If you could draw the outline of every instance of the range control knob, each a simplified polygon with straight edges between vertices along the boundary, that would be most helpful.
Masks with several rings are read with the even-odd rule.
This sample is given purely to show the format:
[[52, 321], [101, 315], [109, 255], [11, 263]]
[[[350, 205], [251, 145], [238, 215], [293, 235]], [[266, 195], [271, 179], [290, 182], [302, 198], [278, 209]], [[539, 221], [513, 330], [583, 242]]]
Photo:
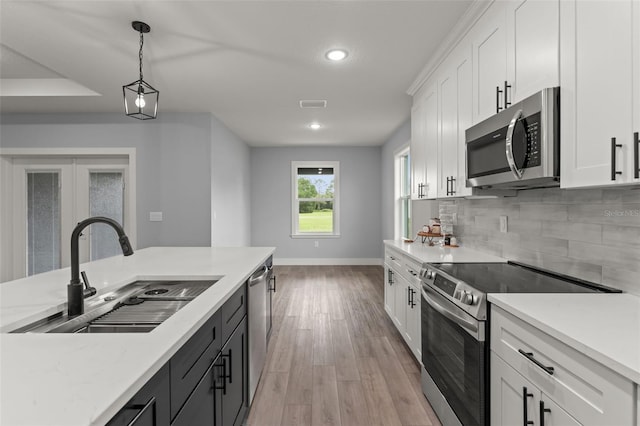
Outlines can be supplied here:
[[433, 279], [435, 274], [433, 270], [428, 269], [426, 272], [426, 278], [429, 279]]
[[460, 301], [465, 304], [468, 305], [472, 305], [476, 303], [477, 303], [477, 296], [472, 293], [471, 291], [463, 290], [461, 293]]

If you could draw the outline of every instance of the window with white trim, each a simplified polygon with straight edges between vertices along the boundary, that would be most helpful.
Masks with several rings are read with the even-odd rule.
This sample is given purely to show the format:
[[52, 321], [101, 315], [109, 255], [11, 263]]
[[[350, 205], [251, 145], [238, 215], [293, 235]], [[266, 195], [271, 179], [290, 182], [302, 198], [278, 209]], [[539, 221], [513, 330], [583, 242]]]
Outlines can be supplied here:
[[396, 239], [404, 238], [408, 239], [412, 239], [411, 203], [411, 184], [410, 155], [409, 146], [399, 152], [395, 156], [395, 206], [395, 227]]
[[339, 219], [339, 162], [335, 161], [292, 161], [292, 238], [317, 237], [336, 237], [340, 236]]

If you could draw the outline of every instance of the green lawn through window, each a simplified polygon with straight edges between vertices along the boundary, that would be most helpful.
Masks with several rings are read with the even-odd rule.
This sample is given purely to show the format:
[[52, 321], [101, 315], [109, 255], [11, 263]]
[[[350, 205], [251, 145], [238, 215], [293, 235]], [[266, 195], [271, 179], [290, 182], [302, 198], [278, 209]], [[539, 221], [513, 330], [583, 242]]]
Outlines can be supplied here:
[[333, 232], [333, 210], [322, 210], [320, 211], [315, 211], [311, 213], [299, 213], [299, 232]]

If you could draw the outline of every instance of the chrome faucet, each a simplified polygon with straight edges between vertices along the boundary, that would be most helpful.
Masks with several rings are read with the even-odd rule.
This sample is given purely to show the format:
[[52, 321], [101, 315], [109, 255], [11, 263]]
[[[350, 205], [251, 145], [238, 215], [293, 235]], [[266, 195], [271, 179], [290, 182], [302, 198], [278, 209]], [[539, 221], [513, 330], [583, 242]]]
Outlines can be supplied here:
[[84, 284], [87, 288], [83, 290], [83, 285], [80, 280], [79, 263], [79, 240], [82, 230], [93, 223], [104, 223], [109, 225], [114, 228], [118, 235], [120, 246], [125, 257], [133, 254], [133, 250], [122, 226], [114, 220], [106, 217], [91, 217], [78, 223], [74, 229], [71, 236], [71, 280], [67, 287], [68, 301], [68, 317], [80, 315], [84, 313], [84, 298], [91, 296], [96, 294], [96, 289], [89, 286], [86, 274], [82, 273]]

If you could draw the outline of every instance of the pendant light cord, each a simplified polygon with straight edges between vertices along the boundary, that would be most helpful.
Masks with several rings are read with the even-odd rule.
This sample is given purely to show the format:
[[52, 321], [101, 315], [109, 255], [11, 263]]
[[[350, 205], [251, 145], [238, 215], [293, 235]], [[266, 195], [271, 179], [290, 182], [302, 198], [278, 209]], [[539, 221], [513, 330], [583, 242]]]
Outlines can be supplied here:
[[142, 82], [143, 78], [143, 45], [144, 41], [143, 37], [143, 33], [144, 32], [140, 31], [140, 41], [139, 60], [139, 67], [140, 79]]

